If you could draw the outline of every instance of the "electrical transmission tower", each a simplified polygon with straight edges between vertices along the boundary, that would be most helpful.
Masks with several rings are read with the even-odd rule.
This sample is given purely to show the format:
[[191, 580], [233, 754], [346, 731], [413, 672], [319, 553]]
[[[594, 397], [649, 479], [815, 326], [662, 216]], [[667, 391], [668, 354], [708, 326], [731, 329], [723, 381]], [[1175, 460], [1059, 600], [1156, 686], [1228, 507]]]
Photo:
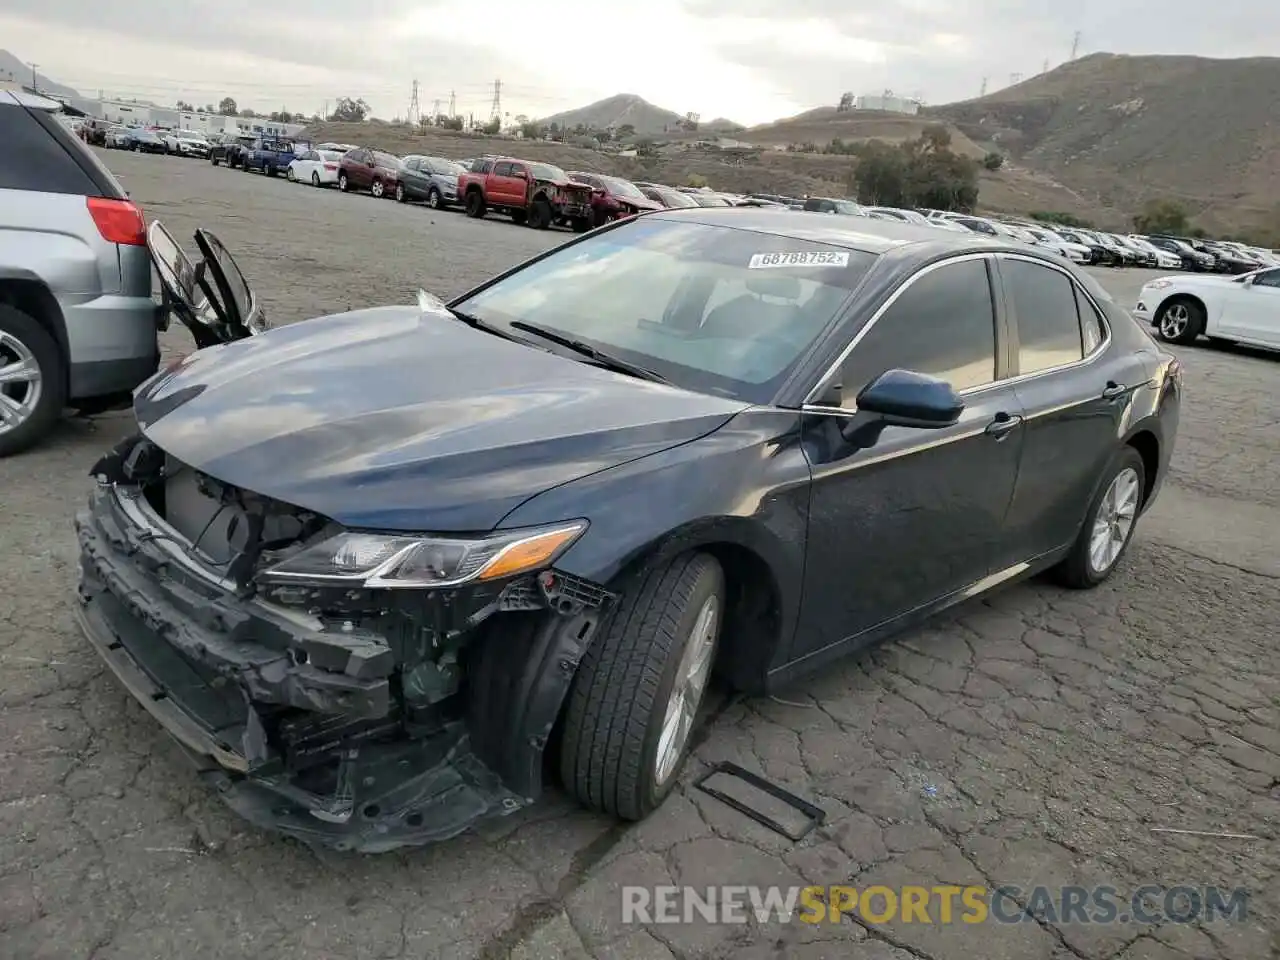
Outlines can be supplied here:
[[1046, 58], [1043, 63], [1042, 69], [1042, 73], [1047, 73], [1049, 70], [1049, 59]]
[[988, 87], [988, 77], [983, 76], [980, 91], [980, 97], [986, 95]]
[[1023, 74], [1015, 72], [1010, 74], [1009, 79], [1010, 81], [1010, 85], [1015, 85], [1023, 80]]
[[438, 98], [433, 101], [433, 104], [431, 118], [433, 123], [437, 122], [437, 119], [440, 115], [440, 110], [441, 100]]
[[415, 79], [412, 85], [412, 91], [408, 109], [406, 113], [406, 124], [411, 125], [420, 125], [422, 119], [419, 98], [419, 82]]
[[501, 79], [495, 79], [493, 86], [494, 91], [490, 114], [491, 118], [501, 118], [501, 101], [500, 97], [501, 91]]
[[1075, 60], [1077, 57], [1081, 36], [1081, 31], [1076, 31], [1074, 35], [1071, 51], [1071, 60]]
[[457, 115], [456, 104], [456, 93], [451, 90], [449, 102], [449, 117], [452, 118]]

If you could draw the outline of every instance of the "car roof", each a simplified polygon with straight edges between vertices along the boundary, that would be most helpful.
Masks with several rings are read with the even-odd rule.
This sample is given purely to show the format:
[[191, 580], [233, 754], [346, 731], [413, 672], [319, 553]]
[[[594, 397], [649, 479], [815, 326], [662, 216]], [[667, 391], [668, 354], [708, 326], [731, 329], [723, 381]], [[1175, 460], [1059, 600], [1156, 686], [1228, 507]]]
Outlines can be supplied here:
[[54, 111], [60, 111], [63, 105], [58, 101], [22, 90], [0, 90], [0, 104], [6, 104], [19, 106], [31, 109]]
[[809, 240], [877, 255], [915, 243], [975, 251], [1008, 249], [1024, 253], [1026, 248], [985, 238], [977, 234], [964, 235], [945, 232], [929, 226], [892, 220], [834, 216], [824, 213], [762, 207], [700, 207], [661, 210], [645, 216], [662, 219], [685, 220], [712, 226], [734, 228], [798, 240]]

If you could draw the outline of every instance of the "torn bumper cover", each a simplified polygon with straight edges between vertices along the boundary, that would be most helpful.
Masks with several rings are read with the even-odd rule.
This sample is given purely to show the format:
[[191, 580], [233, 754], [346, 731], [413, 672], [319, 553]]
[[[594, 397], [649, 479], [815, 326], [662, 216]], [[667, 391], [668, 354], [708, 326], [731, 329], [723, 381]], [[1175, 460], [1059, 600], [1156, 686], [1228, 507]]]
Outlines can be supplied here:
[[[594, 611], [577, 606], [572, 617], [557, 613], [495, 621], [479, 634], [497, 634], [505, 624], [537, 624], [490, 638], [511, 644], [497, 656], [474, 655], [468, 662], [470, 688], [424, 711], [406, 703], [395, 645], [384, 636], [346, 620], [335, 626], [305, 612], [241, 594], [208, 570], [178, 560], [170, 533], [154, 524], [138, 491], [101, 483], [75, 521], [81, 554], [78, 618], [86, 637], [138, 701], [176, 739], [224, 801], [253, 824], [287, 834], [309, 844], [371, 852], [447, 839], [486, 818], [506, 815], [534, 801], [540, 789], [541, 755], [573, 671], [594, 626]], [[523, 588], [526, 610], [534, 611], [527, 583]], [[490, 603], [488, 609], [513, 609], [513, 603]]]

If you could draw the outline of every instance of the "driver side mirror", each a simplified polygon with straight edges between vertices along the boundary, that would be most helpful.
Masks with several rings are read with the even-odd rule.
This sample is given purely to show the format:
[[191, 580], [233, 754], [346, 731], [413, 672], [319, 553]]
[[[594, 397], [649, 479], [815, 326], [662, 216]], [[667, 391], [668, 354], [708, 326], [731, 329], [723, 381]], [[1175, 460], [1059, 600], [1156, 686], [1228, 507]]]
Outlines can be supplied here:
[[950, 383], [931, 376], [899, 369], [891, 369], [880, 376], [862, 390], [856, 401], [858, 410], [878, 415], [887, 425], [920, 428], [940, 428], [957, 424], [965, 404]]

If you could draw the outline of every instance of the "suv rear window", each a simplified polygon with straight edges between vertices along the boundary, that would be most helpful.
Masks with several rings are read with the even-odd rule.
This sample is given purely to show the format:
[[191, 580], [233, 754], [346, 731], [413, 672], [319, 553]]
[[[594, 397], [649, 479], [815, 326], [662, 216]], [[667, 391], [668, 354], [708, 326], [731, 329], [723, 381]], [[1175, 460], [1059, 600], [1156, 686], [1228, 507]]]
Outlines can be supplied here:
[[87, 146], [58, 122], [53, 114], [42, 111], [30, 111], [23, 107], [10, 104], [0, 104], [0, 189], [105, 197], [123, 199], [126, 195], [114, 177]]

